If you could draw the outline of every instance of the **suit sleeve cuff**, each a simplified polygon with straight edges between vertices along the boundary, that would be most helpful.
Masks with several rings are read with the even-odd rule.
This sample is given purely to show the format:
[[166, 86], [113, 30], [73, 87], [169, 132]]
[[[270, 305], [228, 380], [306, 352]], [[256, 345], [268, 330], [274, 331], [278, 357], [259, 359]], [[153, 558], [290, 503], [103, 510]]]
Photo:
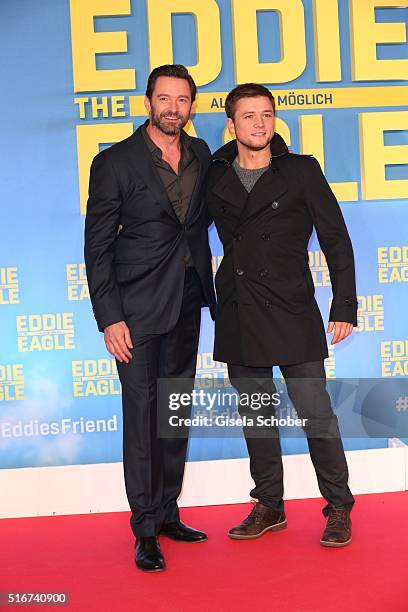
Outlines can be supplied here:
[[354, 327], [357, 327], [357, 298], [346, 298], [345, 303], [343, 304], [338, 304], [332, 303], [329, 316], [329, 321], [336, 322], [345, 322], [353, 324]]
[[102, 315], [99, 313], [94, 313], [97, 324], [99, 331], [103, 332], [105, 328], [112, 324], [120, 322], [125, 320], [123, 312], [119, 310], [115, 312], [110, 312], [109, 315]]

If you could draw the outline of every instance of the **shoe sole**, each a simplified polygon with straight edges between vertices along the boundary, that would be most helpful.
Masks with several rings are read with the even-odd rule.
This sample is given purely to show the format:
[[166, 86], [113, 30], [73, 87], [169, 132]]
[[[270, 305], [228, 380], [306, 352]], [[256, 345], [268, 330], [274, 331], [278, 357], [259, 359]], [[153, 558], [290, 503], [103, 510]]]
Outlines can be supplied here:
[[344, 542], [332, 542], [328, 541], [320, 540], [320, 544], [325, 547], [331, 547], [335, 548], [342, 547], [346, 546], [352, 542], [352, 538], [350, 538], [350, 539]]
[[199, 543], [204, 542], [208, 540], [208, 537], [202, 539], [196, 540], [190, 540], [192, 541], [186, 540], [182, 540], [173, 538], [164, 533], [160, 533], [159, 535], [167, 538], [173, 541], [178, 542], [189, 544]]
[[233, 539], [238, 539], [242, 540], [255, 539], [260, 537], [269, 531], [277, 531], [282, 530], [287, 528], [287, 521], [285, 520], [284, 522], [278, 523], [273, 525], [266, 528], [261, 532], [257, 534], [248, 536], [249, 535], [244, 535], [234, 534], [228, 533], [228, 536]]
[[161, 568], [155, 568], [151, 569], [143, 568], [138, 565], [137, 564], [137, 563], [135, 564], [137, 569], [146, 573], [154, 573], [164, 571], [166, 568], [166, 566], [165, 566]]

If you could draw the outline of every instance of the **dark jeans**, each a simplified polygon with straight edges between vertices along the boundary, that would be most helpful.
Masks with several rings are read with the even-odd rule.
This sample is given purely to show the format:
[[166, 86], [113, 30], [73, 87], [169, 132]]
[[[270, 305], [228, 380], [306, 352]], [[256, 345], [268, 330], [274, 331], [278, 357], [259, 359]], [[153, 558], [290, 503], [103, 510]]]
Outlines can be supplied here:
[[192, 387], [195, 374], [201, 315], [201, 302], [202, 296], [200, 280], [193, 267], [186, 271], [182, 306], [176, 326], [166, 334], [138, 335], [137, 330], [131, 330], [133, 348], [133, 358], [128, 364], [117, 362], [118, 371], [122, 387], [123, 425], [123, 458], [126, 492], [132, 513], [131, 526], [135, 536], [151, 536], [159, 534], [162, 524], [179, 520], [177, 501], [181, 491], [187, 449], [188, 439], [160, 439], [157, 434], [157, 378], [180, 378], [192, 380]]
[[[320, 492], [327, 502], [322, 512], [326, 517], [330, 508], [343, 507], [350, 509], [355, 502], [348, 485], [348, 469], [336, 417], [332, 409], [329, 395], [326, 389], [326, 379], [323, 361], [317, 361], [292, 365], [279, 366], [285, 380], [289, 397], [300, 419], [307, 418], [309, 422], [304, 428], [307, 438], [311, 459], [315, 469]], [[268, 433], [256, 432], [244, 426], [244, 430], [250, 461], [251, 474], [256, 486], [249, 494], [268, 506], [283, 512], [283, 469], [278, 427], [268, 427]], [[249, 393], [262, 390], [271, 394], [277, 391], [273, 383], [271, 367], [252, 367], [228, 364], [229, 380], [239, 393]], [[272, 406], [263, 409], [264, 416], [270, 416], [275, 414]], [[248, 408], [239, 406], [241, 416], [248, 415]]]

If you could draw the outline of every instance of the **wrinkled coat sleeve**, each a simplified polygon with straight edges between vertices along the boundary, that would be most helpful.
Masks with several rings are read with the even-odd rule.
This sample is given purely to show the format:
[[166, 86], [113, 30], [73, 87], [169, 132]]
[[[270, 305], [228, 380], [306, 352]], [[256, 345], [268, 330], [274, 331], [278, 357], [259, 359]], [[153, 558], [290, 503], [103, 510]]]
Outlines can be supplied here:
[[124, 320], [120, 296], [115, 276], [113, 265], [114, 246], [117, 236], [122, 198], [117, 178], [108, 156], [104, 150], [96, 156], [92, 163], [90, 172], [89, 195], [85, 224], [85, 263], [92, 307], [100, 332], [109, 325]]
[[354, 259], [353, 249], [347, 228], [339, 205], [322, 171], [319, 162], [313, 157], [305, 159], [307, 166], [304, 173], [305, 188], [307, 205], [311, 214], [319, 242], [327, 261], [332, 286], [333, 298], [328, 321], [348, 322], [357, 327], [357, 304]]

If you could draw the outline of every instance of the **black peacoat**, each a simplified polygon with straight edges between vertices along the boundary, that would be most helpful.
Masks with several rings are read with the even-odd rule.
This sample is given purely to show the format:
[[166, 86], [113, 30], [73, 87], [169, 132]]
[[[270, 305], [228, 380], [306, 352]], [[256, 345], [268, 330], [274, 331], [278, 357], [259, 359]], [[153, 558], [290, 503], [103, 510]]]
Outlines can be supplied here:
[[213, 155], [206, 182], [206, 197], [210, 215], [214, 221], [224, 250], [224, 256], [215, 280], [218, 302], [215, 329], [214, 358], [219, 361], [250, 366], [286, 365], [324, 359], [328, 356], [326, 335], [321, 315], [314, 296], [314, 285], [308, 261], [308, 244], [314, 227], [328, 264], [333, 294], [329, 320], [338, 322], [343, 321], [357, 325], [357, 305], [353, 249], [341, 210], [322, 172], [318, 161], [311, 156], [290, 153], [283, 139], [276, 132], [271, 142], [271, 161], [269, 167], [248, 194], [231, 164], [237, 155], [237, 145], [235, 139], [221, 148]]

